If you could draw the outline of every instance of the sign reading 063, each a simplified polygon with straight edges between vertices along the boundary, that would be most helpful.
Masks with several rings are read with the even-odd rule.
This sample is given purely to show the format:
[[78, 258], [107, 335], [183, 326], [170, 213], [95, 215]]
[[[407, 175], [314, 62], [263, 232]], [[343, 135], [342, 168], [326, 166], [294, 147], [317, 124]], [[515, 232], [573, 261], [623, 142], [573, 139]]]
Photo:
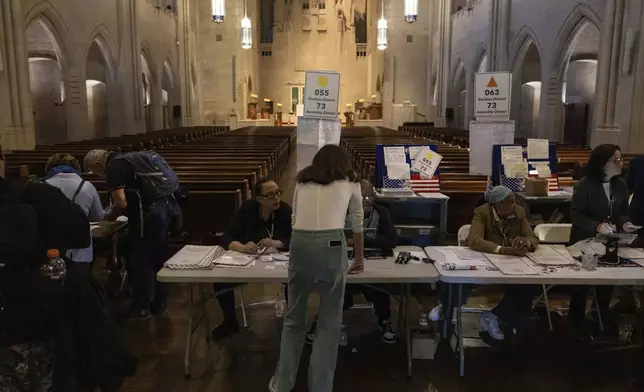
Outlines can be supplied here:
[[340, 74], [333, 71], [306, 71], [306, 81], [304, 95], [304, 117], [329, 118], [336, 119], [338, 116], [338, 106], [339, 84]]
[[507, 72], [490, 72], [486, 73], [477, 73], [475, 76], [475, 114], [477, 118], [488, 116], [500, 116], [504, 117], [509, 116], [511, 88], [511, 73]]

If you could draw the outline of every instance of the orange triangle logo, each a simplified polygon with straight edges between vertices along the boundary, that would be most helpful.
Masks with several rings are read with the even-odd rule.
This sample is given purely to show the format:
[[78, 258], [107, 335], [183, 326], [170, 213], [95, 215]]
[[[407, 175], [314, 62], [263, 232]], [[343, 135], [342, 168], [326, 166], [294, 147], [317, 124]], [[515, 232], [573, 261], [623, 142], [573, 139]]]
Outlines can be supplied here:
[[495, 77], [491, 77], [491, 78], [488, 84], [487, 85], [488, 88], [497, 88], [498, 86], [494, 78]]

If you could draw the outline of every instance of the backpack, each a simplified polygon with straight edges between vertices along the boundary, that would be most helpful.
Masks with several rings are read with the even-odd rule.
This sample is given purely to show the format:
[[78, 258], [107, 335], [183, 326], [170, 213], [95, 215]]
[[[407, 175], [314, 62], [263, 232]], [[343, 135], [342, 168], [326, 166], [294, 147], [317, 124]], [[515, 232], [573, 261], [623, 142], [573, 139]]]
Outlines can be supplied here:
[[135, 177], [139, 185], [139, 191], [142, 201], [145, 203], [173, 196], [179, 187], [179, 181], [176, 174], [168, 165], [161, 155], [153, 151], [144, 151], [142, 152], [134, 152], [123, 154], [115, 158], [124, 160], [130, 164], [134, 169]]
[[44, 255], [44, 251], [33, 245], [40, 244], [39, 224], [38, 213], [31, 205], [22, 203], [24, 184], [12, 183], [8, 187], [7, 192], [0, 196], [0, 275], [7, 275], [12, 270], [16, 269], [23, 270], [38, 264], [41, 260], [38, 253]]

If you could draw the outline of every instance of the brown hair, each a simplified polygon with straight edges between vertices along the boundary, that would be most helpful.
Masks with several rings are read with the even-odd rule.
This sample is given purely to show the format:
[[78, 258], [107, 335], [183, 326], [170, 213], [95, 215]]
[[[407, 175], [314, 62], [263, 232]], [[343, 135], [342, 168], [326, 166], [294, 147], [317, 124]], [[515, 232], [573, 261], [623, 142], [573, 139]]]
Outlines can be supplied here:
[[297, 183], [307, 183], [311, 182], [323, 185], [327, 185], [335, 181], [344, 180], [354, 182], [359, 182], [360, 178], [354, 170], [348, 157], [342, 149], [336, 145], [324, 145], [317, 153], [313, 159], [312, 164], [299, 172], [296, 177]]
[[70, 154], [66, 153], [56, 153], [49, 158], [45, 167], [47, 173], [54, 167], [63, 165], [72, 167], [80, 172], [81, 170], [80, 164], [76, 158]]

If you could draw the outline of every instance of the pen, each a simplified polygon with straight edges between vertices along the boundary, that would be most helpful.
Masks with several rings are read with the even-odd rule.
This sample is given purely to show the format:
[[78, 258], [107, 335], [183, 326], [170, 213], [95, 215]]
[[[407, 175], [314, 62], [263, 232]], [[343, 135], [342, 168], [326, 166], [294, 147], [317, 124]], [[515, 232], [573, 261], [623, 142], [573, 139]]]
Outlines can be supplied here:
[[444, 263], [441, 265], [443, 269], [450, 270], [477, 270], [477, 267], [475, 266], [458, 265], [454, 263]]

